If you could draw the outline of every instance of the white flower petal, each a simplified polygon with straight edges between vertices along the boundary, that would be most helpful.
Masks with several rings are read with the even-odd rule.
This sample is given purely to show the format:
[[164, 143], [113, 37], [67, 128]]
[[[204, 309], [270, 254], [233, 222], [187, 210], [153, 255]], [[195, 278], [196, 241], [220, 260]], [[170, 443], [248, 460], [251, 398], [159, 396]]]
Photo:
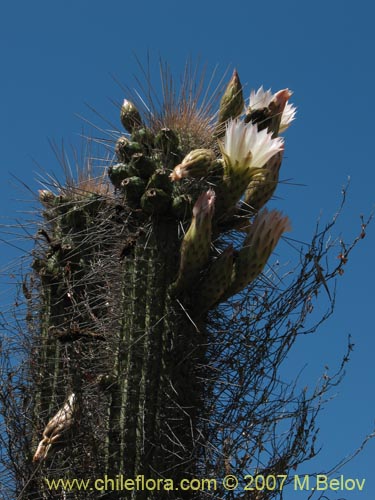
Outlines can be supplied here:
[[226, 133], [224, 139], [223, 148], [224, 152], [229, 159], [231, 166], [235, 167], [237, 165], [241, 167], [259, 168], [263, 167], [270, 158], [283, 149], [283, 139], [279, 137], [273, 139], [271, 134], [265, 129], [258, 131], [258, 125], [250, 123], [246, 124], [238, 120], [230, 120], [227, 125]]
[[272, 102], [274, 96], [271, 91], [271, 88], [264, 92], [263, 86], [262, 86], [255, 92], [253, 89], [251, 92], [249, 102], [249, 107], [253, 110], [257, 109], [261, 109], [269, 106], [270, 102]]

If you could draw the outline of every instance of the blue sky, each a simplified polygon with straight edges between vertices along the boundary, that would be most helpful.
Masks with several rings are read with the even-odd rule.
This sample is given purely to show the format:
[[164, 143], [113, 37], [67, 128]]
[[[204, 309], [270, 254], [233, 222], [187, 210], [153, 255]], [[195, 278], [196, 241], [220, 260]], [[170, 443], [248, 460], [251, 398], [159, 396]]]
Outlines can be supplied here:
[[[0, 84], [0, 124], [1, 158], [0, 213], [2, 217], [14, 217], [15, 212], [29, 210], [31, 195], [21, 189], [13, 179], [12, 174], [36, 190], [37, 162], [50, 172], [59, 172], [59, 167], [48, 145], [48, 138], [79, 146], [82, 123], [77, 114], [96, 120], [84, 103], [88, 103], [114, 123], [118, 123], [118, 112], [110, 100], [120, 101], [124, 96], [111, 74], [125, 84], [134, 85], [133, 75], [139, 73], [133, 52], [145, 61], [148, 50], [155, 61], [161, 56], [178, 76], [187, 57], [207, 62], [209, 70], [218, 65], [221, 72], [236, 66], [247, 95], [262, 84], [275, 91], [287, 87], [294, 91], [293, 101], [298, 107], [297, 119], [286, 135], [286, 153], [281, 177], [301, 186], [286, 184], [279, 187], [278, 198], [272, 204], [288, 214], [293, 222], [293, 238], [307, 241], [320, 214], [323, 221], [329, 220], [339, 204], [341, 188], [351, 176], [348, 200], [336, 231], [348, 241], [360, 231], [360, 214], [369, 214], [375, 203], [373, 137], [375, 72], [374, 61], [375, 41], [373, 23], [375, 11], [370, 2], [330, 1], [242, 1], [232, 2], [191, 0], [185, 3], [170, 1], [133, 3], [117, 0], [21, 1], [15, 1], [2, 4], [0, 19], [1, 75]], [[372, 223], [365, 238], [354, 252], [338, 284], [336, 313], [314, 336], [301, 339], [288, 360], [287, 373], [291, 376], [304, 368], [301, 376], [304, 383], [313, 385], [328, 363], [334, 372], [344, 352], [347, 335], [351, 334], [355, 347], [345, 380], [337, 389], [337, 394], [320, 416], [320, 440], [323, 450], [312, 466], [313, 470], [325, 469], [353, 451], [373, 426], [375, 414], [374, 398], [375, 366], [373, 359], [375, 348], [373, 318], [375, 274], [372, 261], [375, 244], [375, 227]], [[366, 479], [365, 492], [341, 494], [351, 500], [375, 498], [373, 471], [375, 440], [367, 445], [363, 453], [343, 468], [342, 473], [349, 477]], [[1, 265], [14, 257], [14, 251], [1, 245]], [[287, 498], [304, 498], [303, 493], [291, 493]], [[327, 307], [326, 298], [321, 293], [321, 308]], [[3, 294], [1, 302], [9, 301]]]

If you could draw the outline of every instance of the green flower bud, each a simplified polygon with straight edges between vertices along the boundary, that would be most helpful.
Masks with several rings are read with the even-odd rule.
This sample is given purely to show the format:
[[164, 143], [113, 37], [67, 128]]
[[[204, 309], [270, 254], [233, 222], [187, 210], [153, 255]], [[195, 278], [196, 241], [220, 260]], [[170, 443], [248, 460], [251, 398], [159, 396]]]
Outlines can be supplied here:
[[186, 177], [202, 177], [207, 175], [211, 167], [215, 164], [216, 160], [215, 154], [212, 150], [206, 149], [195, 149], [188, 154], [179, 165], [176, 166], [170, 176], [172, 181], [176, 181]]
[[229, 119], [238, 117], [242, 113], [244, 106], [244, 101], [241, 82], [240, 82], [238, 74], [236, 70], [234, 70], [231, 80], [228, 84], [220, 103], [218, 121], [216, 135], [219, 136], [223, 135], [225, 131], [224, 127], [222, 125]]
[[225, 293], [226, 298], [239, 292], [259, 276], [283, 233], [290, 230], [290, 223], [288, 217], [283, 217], [281, 213], [276, 210], [269, 212], [264, 208], [256, 217], [248, 232], [241, 249], [238, 253], [233, 270], [231, 285]]
[[136, 107], [132, 102], [125, 99], [121, 108], [120, 118], [122, 124], [127, 131], [131, 133], [136, 129], [141, 127], [142, 123], [141, 117]]
[[197, 289], [196, 300], [196, 308], [199, 315], [203, 314], [213, 307], [219, 302], [225, 291], [230, 287], [233, 268], [234, 256], [235, 252], [232, 245], [230, 245], [213, 261], [209, 267], [207, 274], [202, 281], [201, 286]]
[[255, 174], [249, 184], [245, 193], [244, 202], [247, 206], [249, 208], [255, 211], [260, 210], [271, 198], [278, 184], [279, 172], [282, 160], [283, 150], [274, 155], [258, 173]]
[[199, 276], [200, 271], [207, 262], [209, 255], [211, 245], [212, 225], [212, 219], [214, 211], [215, 195], [214, 190], [209, 190], [200, 195], [193, 208], [193, 217], [189, 228], [185, 235], [181, 245], [180, 254], [180, 265], [177, 279], [172, 286], [173, 293], [177, 293], [184, 288], [189, 288]]

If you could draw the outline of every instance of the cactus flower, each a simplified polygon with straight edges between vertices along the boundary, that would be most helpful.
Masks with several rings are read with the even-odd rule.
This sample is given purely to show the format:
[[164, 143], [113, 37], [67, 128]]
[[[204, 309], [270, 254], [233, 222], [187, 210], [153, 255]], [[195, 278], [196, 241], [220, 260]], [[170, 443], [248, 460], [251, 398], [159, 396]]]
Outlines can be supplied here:
[[[278, 99], [278, 96], [282, 93], [286, 91], [288, 92], [288, 98], [293, 94], [287, 89], [280, 91], [275, 94], [272, 93], [271, 88], [265, 91], [262, 85], [257, 91], [253, 90], [251, 91], [249, 101], [249, 109], [252, 113], [252, 111], [261, 109], [268, 108], [271, 103]], [[295, 106], [287, 102], [282, 113], [281, 118], [279, 133], [280, 133], [286, 130], [295, 118], [296, 110]]]
[[233, 169], [238, 169], [243, 170], [249, 168], [262, 168], [270, 158], [283, 149], [283, 139], [279, 138], [274, 138], [265, 130], [258, 131], [258, 126], [251, 123], [246, 124], [238, 120], [231, 120], [227, 126], [224, 140], [220, 147], [223, 155], [225, 164]]

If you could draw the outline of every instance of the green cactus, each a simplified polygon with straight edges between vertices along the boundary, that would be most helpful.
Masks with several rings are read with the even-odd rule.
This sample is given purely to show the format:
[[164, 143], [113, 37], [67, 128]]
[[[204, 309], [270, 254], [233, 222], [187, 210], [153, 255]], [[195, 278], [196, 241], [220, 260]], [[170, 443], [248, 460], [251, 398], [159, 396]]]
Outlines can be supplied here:
[[[32, 452], [41, 469], [25, 489], [31, 495], [38, 490], [48, 494], [42, 478], [54, 470], [54, 478], [68, 469], [73, 477], [100, 477], [104, 474], [114, 477], [122, 472], [130, 479], [142, 474], [149, 478], [171, 477], [174, 481], [199, 474], [208, 410], [203, 395], [213, 389], [203, 384], [207, 350], [207, 316], [216, 306], [244, 288], [259, 275], [288, 222], [273, 212], [256, 217], [240, 250], [224, 236], [223, 222], [232, 216], [237, 202], [244, 196], [247, 203], [261, 206], [253, 200], [270, 197], [251, 185], [267, 172], [267, 166], [283, 148], [282, 140], [237, 119], [244, 105], [239, 75], [235, 71], [220, 103], [219, 124], [225, 126], [225, 137], [217, 144], [217, 128], [211, 126], [205, 131], [206, 143], [193, 142], [188, 123], [163, 124], [162, 120], [145, 123], [135, 105], [125, 99], [120, 115], [121, 122], [132, 137], [117, 137], [115, 151], [118, 162], [108, 166], [108, 181], [95, 182], [88, 175], [75, 186], [57, 188], [57, 192], [42, 190], [39, 196], [44, 208], [46, 239], [43, 248], [35, 253], [34, 271], [39, 280], [40, 307], [39, 330], [35, 337], [36, 348], [35, 393], [33, 400]], [[62, 443], [52, 440], [59, 432], [43, 434], [44, 427], [70, 394], [75, 394], [77, 409], [69, 417], [69, 427]], [[137, 491], [108, 494], [105, 498], [161, 499], [160, 492]], [[191, 492], [169, 494], [169, 498], [195, 498]], [[38, 445], [44, 438], [49, 453], [38, 451]], [[76, 493], [69, 498], [86, 498]]]

